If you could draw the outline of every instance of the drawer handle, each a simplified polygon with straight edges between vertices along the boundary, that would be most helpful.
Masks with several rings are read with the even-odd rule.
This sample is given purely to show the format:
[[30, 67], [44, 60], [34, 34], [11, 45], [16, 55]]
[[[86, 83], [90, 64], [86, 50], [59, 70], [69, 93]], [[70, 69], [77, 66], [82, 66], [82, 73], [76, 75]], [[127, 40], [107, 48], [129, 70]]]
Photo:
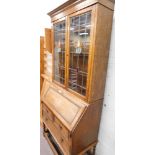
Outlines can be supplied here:
[[59, 126], [59, 127], [62, 131], [62, 126], [60, 125]]
[[61, 137], [61, 144], [64, 140], [63, 137], [62, 139]]

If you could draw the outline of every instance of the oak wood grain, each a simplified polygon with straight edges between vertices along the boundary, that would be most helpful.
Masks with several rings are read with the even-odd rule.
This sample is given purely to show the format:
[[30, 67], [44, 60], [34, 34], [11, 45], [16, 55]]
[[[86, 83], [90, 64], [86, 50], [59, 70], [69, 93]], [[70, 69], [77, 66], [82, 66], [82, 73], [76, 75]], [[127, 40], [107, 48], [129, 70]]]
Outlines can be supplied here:
[[[53, 25], [65, 19], [66, 24], [65, 37], [65, 51], [66, 49], [65, 58], [65, 84], [63, 85], [55, 81], [53, 76], [49, 77], [43, 73], [42, 76], [44, 81], [41, 93], [41, 99], [43, 106], [43, 122], [45, 126], [53, 136], [57, 144], [61, 150], [64, 155], [76, 155], [95, 154], [95, 147], [97, 143], [98, 139], [98, 135], [103, 102], [104, 98], [104, 92], [106, 81], [107, 69], [109, 53], [111, 34], [114, 5], [114, 0], [72, 0], [63, 4], [49, 13], [47, 14], [51, 17], [52, 25], [52, 32], [53, 32]], [[70, 18], [84, 13], [88, 11], [92, 12], [91, 13], [91, 22], [90, 41], [88, 63], [88, 70], [86, 90], [86, 95], [82, 96], [73, 90], [69, 89], [68, 84], [69, 77], [70, 47]], [[52, 35], [52, 42], [51, 47], [54, 52], [54, 32]], [[53, 65], [54, 63], [54, 55], [53, 57]], [[53, 72], [54, 70], [54, 64], [53, 66]]]
[[94, 50], [93, 57], [93, 61], [91, 66], [91, 70], [90, 85], [88, 102], [90, 103], [97, 100], [102, 99], [104, 96], [104, 92], [106, 80], [107, 69], [109, 54], [110, 43], [112, 26], [113, 15], [113, 11], [110, 10], [106, 8], [99, 4], [96, 5], [97, 9], [96, 30], [95, 34], [93, 52]]

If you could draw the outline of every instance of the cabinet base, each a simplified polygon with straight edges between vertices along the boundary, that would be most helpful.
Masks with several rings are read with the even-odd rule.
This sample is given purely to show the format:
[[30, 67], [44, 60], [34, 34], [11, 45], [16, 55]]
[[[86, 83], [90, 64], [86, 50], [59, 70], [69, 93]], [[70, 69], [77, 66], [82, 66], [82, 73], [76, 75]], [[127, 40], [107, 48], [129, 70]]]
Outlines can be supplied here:
[[[43, 135], [46, 139], [49, 145], [52, 150], [54, 155], [66, 155], [64, 154], [63, 154], [61, 150], [57, 144], [49, 130], [47, 129], [44, 123], [43, 124]], [[95, 150], [97, 142], [95, 142], [93, 143], [86, 148], [81, 152], [77, 155], [95, 155]]]

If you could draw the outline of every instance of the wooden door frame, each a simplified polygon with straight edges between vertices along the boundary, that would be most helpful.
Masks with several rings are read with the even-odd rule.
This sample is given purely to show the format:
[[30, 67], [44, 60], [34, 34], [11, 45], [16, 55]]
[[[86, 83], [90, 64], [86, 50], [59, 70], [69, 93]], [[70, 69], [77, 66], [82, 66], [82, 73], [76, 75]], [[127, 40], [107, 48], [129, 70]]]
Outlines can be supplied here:
[[[53, 31], [52, 36], [53, 43], [52, 47], [53, 53], [52, 62], [53, 60], [53, 66], [52, 64], [53, 70], [52, 81], [61, 87], [64, 88], [73, 94], [77, 96], [86, 101], [88, 101], [90, 85], [91, 85], [91, 79], [90, 81], [92, 74], [93, 61], [94, 53], [94, 47], [93, 42], [95, 37], [96, 25], [96, 17], [97, 11], [96, 5], [93, 5], [73, 13], [65, 17], [58, 19], [57, 20], [52, 22], [53, 25], [52, 26]], [[69, 71], [69, 65], [70, 55], [69, 51], [70, 51], [69, 45], [70, 33], [70, 18], [74, 16], [77, 16], [84, 13], [88, 12], [91, 11], [91, 23], [90, 40], [89, 54], [88, 63], [88, 71], [86, 89], [86, 96], [84, 96], [74, 91], [69, 88], [68, 89]], [[54, 24], [56, 24], [64, 20], [66, 22], [65, 25], [66, 30], [65, 39], [65, 83], [64, 85], [60, 83], [55, 80], [54, 79]]]
[[[55, 80], [54, 79], [55, 70], [54, 69], [55, 65], [54, 64], [54, 53], [55, 55], [54, 46], [55, 41], [54, 38], [54, 25], [59, 23], [63, 21], [65, 21], [65, 30], [67, 27], [67, 23], [66, 25], [67, 21], [67, 17], [62, 17], [64, 18], [61, 18], [53, 22], [52, 23], [52, 31], [53, 29], [52, 38], [53, 42], [52, 49], [53, 53], [52, 60], [52, 71], [53, 69], [52, 74], [52, 82], [53, 82], [60, 86], [64, 88], [66, 88], [66, 45], [65, 46], [65, 79], [64, 77], [65, 81], [64, 85], [60, 83]], [[66, 37], [66, 33], [65, 35], [65, 44], [66, 44], [67, 38]]]
[[[95, 33], [94, 35], [94, 30], [96, 18], [96, 5], [93, 5], [81, 10], [71, 14], [66, 17], [68, 17], [68, 36], [67, 40], [68, 40], [67, 44], [68, 50], [67, 48], [67, 53], [68, 55], [66, 61], [67, 59], [67, 82], [66, 80], [67, 84], [67, 90], [72, 93], [86, 101], [88, 100], [89, 91], [90, 85], [91, 84], [90, 81], [91, 72], [90, 72], [92, 68], [93, 58], [94, 53], [93, 48], [93, 41], [94, 37]], [[72, 17], [77, 16], [81, 14], [85, 13], [87, 12], [91, 12], [91, 21], [90, 42], [89, 52], [88, 65], [88, 70], [86, 89], [86, 96], [84, 96], [74, 91], [68, 87], [69, 73], [69, 66], [70, 54], [69, 49], [70, 31], [69, 32], [70, 28], [70, 21], [69, 19]]]

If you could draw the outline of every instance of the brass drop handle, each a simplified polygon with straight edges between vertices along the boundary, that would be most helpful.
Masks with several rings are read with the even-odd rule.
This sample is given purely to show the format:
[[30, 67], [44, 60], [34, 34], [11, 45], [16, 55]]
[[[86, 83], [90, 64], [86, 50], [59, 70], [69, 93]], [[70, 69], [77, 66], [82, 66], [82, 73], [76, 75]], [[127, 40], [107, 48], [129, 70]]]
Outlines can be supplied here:
[[61, 137], [61, 144], [64, 140], [63, 137], [62, 139]]
[[59, 127], [62, 131], [62, 126], [60, 125], [59, 126]]
[[47, 109], [45, 109], [46, 113], [49, 113]]

